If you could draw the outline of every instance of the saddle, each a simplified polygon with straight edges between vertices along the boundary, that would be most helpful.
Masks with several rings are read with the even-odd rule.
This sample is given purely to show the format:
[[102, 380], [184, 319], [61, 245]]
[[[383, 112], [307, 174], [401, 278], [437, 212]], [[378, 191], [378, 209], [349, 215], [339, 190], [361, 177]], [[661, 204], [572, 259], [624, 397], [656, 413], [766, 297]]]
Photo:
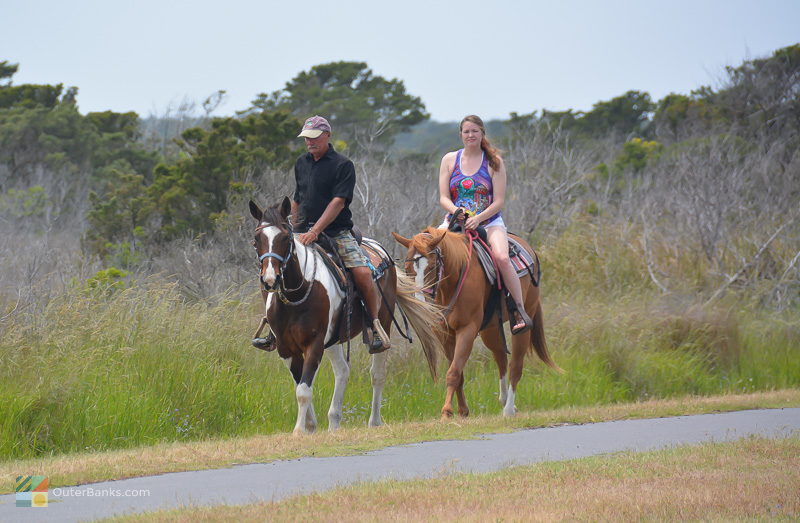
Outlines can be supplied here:
[[[364, 305], [361, 299], [356, 299], [357, 293], [350, 274], [330, 237], [323, 232], [312, 246], [319, 254], [325, 265], [336, 281], [340, 289], [345, 295], [345, 302], [338, 317], [336, 331], [339, 335], [327, 342], [325, 348], [345, 341], [348, 345], [348, 361], [349, 359], [349, 345], [351, 321], [354, 314], [360, 314], [365, 318], [363, 333], [364, 342], [368, 343], [368, 333], [369, 323]], [[352, 232], [355, 239], [366, 259], [374, 280], [378, 280], [383, 277], [385, 270], [393, 264], [391, 257], [380, 244], [369, 238], [364, 238], [360, 230], [354, 227]], [[380, 261], [376, 267], [373, 262], [373, 256], [377, 257]]]
[[[336, 249], [332, 240], [323, 232], [312, 245], [316, 251], [320, 253], [326, 266], [330, 271], [342, 291], [347, 293], [348, 287], [348, 272], [341, 257]], [[381, 278], [384, 272], [392, 263], [391, 257], [379, 243], [369, 238], [364, 238], [360, 230], [354, 227], [351, 231], [356, 241], [365, 257], [373, 275], [373, 281]], [[370, 251], [376, 255], [381, 261], [375, 266], [370, 255]]]
[[[529, 275], [534, 286], [538, 287], [540, 282], [541, 270], [538, 258], [535, 253], [531, 254], [519, 241], [516, 236], [509, 232], [508, 236], [509, 252], [509, 258], [516, 271], [518, 276]], [[484, 227], [479, 226], [476, 230], [481, 241], [473, 243], [474, 248], [489, 283], [493, 286], [497, 283], [498, 278], [495, 266], [489, 251], [488, 236]], [[463, 232], [462, 226], [459, 220], [460, 216], [460, 208], [452, 217], [448, 230], [455, 232]]]
[[[517, 308], [513, 299], [506, 289], [502, 288], [502, 280], [497, 273], [488, 242], [488, 236], [484, 227], [479, 226], [476, 230], [479, 241], [470, 240], [485, 274], [490, 284], [490, 291], [484, 310], [484, 314], [479, 331], [485, 329], [496, 314], [502, 343], [506, 353], [509, 353], [502, 326], [501, 297], [501, 292], [506, 295], [506, 303], [509, 314]], [[516, 237], [509, 234], [508, 238], [509, 250], [509, 258], [519, 277], [526, 273], [530, 276], [532, 284], [538, 288], [541, 275], [541, 268], [537, 255], [526, 250]], [[460, 208], [452, 216], [448, 230], [455, 232], [462, 232], [463, 219]]]
[[[529, 274], [533, 285], [538, 287], [540, 279], [540, 267], [537, 256], [526, 250], [518, 240], [509, 234], [508, 240], [509, 248], [509, 258], [516, 271], [518, 276]], [[497, 279], [496, 269], [489, 253], [483, 243], [477, 242], [474, 247], [489, 282], [494, 285]]]

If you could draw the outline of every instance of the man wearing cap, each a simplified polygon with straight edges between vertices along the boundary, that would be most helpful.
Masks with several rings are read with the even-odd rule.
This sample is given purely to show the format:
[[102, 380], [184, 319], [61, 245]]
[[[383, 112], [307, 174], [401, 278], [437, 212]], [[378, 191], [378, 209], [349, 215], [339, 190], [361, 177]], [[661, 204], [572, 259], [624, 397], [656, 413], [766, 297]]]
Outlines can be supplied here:
[[308, 152], [297, 159], [295, 166], [296, 189], [292, 201], [292, 214], [296, 222], [300, 219], [299, 228], [308, 231], [298, 235], [298, 240], [305, 245], [317, 240], [322, 232], [329, 236], [345, 265], [352, 275], [356, 287], [363, 299], [372, 323], [373, 330], [369, 348], [370, 353], [382, 352], [390, 347], [390, 341], [377, 318], [380, 305], [380, 298], [365, 257], [352, 234], [353, 222], [349, 205], [352, 200], [356, 180], [354, 163], [343, 155], [335, 151], [330, 143], [331, 127], [328, 121], [320, 116], [314, 116], [306, 120], [298, 137], [304, 138]]

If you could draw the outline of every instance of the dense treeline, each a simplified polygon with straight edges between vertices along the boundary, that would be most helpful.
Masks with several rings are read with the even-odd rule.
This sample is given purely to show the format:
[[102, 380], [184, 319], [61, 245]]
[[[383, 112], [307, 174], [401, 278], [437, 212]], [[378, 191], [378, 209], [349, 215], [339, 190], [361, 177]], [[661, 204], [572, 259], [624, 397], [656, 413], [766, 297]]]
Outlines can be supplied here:
[[[202, 296], [237, 282], [246, 272], [247, 257], [240, 243], [248, 232], [242, 204], [253, 196], [266, 204], [291, 191], [290, 165], [303, 146], [295, 137], [302, 118], [314, 112], [328, 115], [334, 124], [336, 146], [354, 158], [360, 176], [354, 208], [363, 228], [382, 240], [400, 226], [405, 234], [438, 220], [434, 179], [440, 151], [459, 144], [455, 125], [430, 123], [422, 101], [406, 92], [403, 81], [376, 76], [363, 62], [338, 62], [316, 66], [292, 79], [278, 92], [258, 94], [250, 107], [233, 117], [210, 117], [225, 92], [220, 91], [204, 102], [205, 116], [182, 114], [197, 125], [168, 131], [157, 119], [141, 120], [136, 113], [79, 113], [76, 88], [59, 85], [13, 85], [18, 65], [0, 61], [0, 224], [6, 231], [4, 252], [17, 252], [24, 243], [56, 248], [60, 240], [82, 272], [111, 267], [143, 273], [163, 271], [177, 275], [185, 287]], [[595, 104], [590, 111], [537, 111], [490, 123], [490, 130], [504, 151], [511, 178], [508, 212], [513, 228], [551, 243], [578, 223], [617, 228], [620, 238], [641, 256], [651, 285], [666, 291], [677, 269], [664, 266], [676, 256], [703, 259], [701, 274], [693, 276], [696, 289], [713, 295], [722, 288], [771, 279], [775, 288], [771, 298], [784, 304], [798, 300], [797, 204], [800, 199], [800, 44], [727, 68], [727, 76], [718, 88], [706, 87], [654, 101], [647, 92], [633, 91]], [[4, 256], [3, 294], [13, 303], [17, 283], [42, 277], [43, 267]], [[188, 278], [190, 253], [202, 252], [207, 268], [195, 261]]]

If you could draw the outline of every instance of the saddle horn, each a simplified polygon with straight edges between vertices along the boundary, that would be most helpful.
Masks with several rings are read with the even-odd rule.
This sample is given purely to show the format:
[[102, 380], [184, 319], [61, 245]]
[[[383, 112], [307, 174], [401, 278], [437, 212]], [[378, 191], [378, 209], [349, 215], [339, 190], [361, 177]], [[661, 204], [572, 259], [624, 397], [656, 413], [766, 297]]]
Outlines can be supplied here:
[[462, 216], [464, 212], [463, 208], [459, 207], [453, 213], [448, 226], [447, 230], [451, 232], [456, 232], [457, 228], [461, 228], [461, 222], [463, 218]]

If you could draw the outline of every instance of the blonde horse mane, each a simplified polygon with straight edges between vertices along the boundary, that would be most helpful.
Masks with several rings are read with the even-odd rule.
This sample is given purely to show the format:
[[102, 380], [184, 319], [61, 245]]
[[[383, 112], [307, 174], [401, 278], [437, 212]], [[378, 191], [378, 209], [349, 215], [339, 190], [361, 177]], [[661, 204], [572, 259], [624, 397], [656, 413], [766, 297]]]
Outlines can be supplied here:
[[[462, 268], [469, 261], [469, 254], [464, 234], [445, 231], [444, 236], [438, 244], [442, 252], [444, 267], [444, 273], [456, 276], [459, 274]], [[415, 244], [414, 245], [418, 252], [427, 254], [431, 249], [431, 244], [441, 235], [443, 230], [432, 227], [428, 227], [423, 232], [414, 237]]]

